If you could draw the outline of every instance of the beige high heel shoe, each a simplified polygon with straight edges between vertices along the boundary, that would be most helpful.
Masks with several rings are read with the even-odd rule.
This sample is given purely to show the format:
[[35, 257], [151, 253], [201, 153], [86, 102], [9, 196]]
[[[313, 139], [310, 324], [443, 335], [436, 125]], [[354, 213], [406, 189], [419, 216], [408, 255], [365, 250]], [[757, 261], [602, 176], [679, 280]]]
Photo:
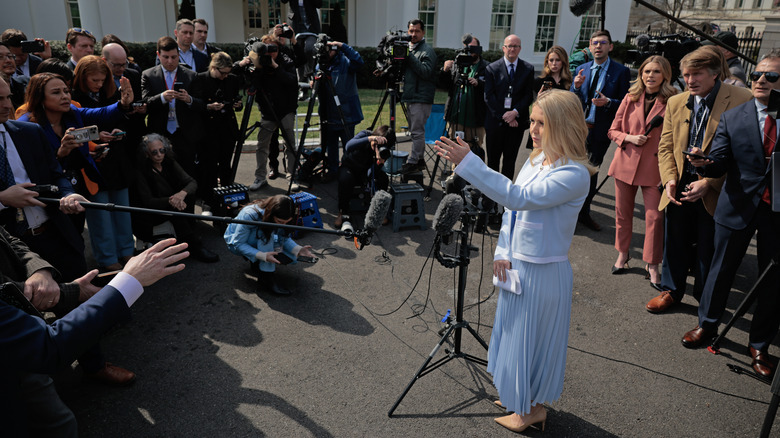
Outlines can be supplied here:
[[504, 427], [514, 432], [520, 433], [530, 426], [541, 423], [541, 431], [544, 431], [546, 423], [546, 410], [541, 406], [537, 409], [535, 413], [533, 407], [529, 414], [525, 415], [512, 414], [502, 417], [496, 418], [495, 421]]

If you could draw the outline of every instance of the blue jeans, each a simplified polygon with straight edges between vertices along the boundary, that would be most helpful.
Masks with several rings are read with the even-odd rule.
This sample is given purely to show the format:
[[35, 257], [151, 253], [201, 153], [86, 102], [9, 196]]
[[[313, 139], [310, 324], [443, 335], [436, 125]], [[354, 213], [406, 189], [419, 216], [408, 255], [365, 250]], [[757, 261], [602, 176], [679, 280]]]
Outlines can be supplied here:
[[355, 124], [346, 125], [346, 129], [342, 128], [336, 129], [325, 128], [324, 137], [326, 147], [327, 163], [327, 170], [333, 175], [337, 175], [339, 164], [339, 140], [341, 140], [341, 144], [344, 145], [354, 137]]
[[[129, 213], [86, 208], [86, 215], [93, 254], [99, 266], [107, 266], [118, 262], [119, 257], [132, 256], [134, 251], [134, 244], [130, 214]], [[112, 203], [118, 205], [129, 206], [128, 188], [114, 190], [102, 190], [90, 197], [90, 201], [101, 203]]]

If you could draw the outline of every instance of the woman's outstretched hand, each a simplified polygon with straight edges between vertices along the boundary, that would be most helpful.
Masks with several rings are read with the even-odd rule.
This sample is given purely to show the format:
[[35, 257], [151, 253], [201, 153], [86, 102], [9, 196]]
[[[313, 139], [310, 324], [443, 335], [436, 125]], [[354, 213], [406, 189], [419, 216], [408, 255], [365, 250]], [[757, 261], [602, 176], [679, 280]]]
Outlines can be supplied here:
[[457, 143], [443, 136], [437, 142], [436, 140], [434, 148], [439, 156], [457, 165], [461, 162], [470, 151], [470, 147], [461, 138], [457, 138]]

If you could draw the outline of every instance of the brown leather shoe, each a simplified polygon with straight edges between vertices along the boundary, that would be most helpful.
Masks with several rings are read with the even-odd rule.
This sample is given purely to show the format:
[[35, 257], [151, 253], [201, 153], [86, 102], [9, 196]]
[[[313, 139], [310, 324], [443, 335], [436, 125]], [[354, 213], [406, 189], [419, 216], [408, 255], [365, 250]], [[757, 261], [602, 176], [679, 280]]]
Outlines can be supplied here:
[[107, 362], [104, 367], [104, 368], [94, 373], [85, 373], [85, 376], [101, 383], [114, 386], [126, 386], [132, 384], [135, 380], [136, 376], [133, 372]]
[[651, 313], [660, 313], [664, 312], [677, 303], [671, 295], [670, 291], [666, 290], [656, 297], [650, 300], [646, 305], [646, 310]]
[[578, 217], [578, 222], [584, 225], [588, 228], [594, 231], [599, 231], [601, 230], [601, 226], [593, 220], [591, 216], [589, 215], [582, 215]]
[[716, 332], [712, 330], [706, 330], [697, 325], [694, 329], [689, 331], [683, 336], [682, 341], [683, 346], [687, 348], [697, 348], [701, 346], [713, 338]]
[[748, 348], [748, 355], [753, 358], [751, 365], [754, 370], [760, 375], [768, 378], [772, 376], [775, 367], [775, 363], [766, 351], [757, 350], [750, 345]]

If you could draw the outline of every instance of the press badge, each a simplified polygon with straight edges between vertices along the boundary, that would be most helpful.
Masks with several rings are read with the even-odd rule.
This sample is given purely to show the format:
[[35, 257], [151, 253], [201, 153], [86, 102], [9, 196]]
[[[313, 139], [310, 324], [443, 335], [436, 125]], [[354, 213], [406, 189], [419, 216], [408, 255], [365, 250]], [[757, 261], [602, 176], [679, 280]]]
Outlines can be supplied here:
[[512, 109], [512, 88], [510, 85], [508, 93], [504, 100], [504, 109], [508, 110]]

